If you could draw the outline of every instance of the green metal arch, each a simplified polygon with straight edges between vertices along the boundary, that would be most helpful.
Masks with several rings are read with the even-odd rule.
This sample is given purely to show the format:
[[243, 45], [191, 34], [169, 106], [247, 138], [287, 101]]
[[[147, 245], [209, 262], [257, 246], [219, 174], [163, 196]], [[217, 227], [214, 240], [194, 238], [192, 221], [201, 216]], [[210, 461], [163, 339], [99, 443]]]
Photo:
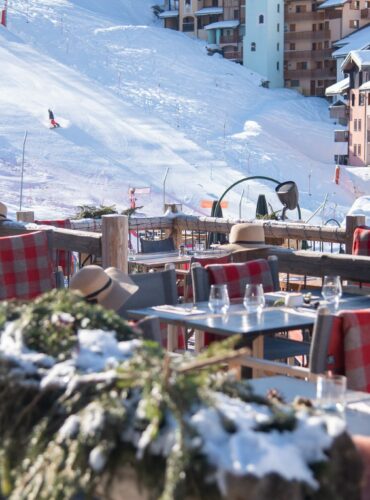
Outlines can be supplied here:
[[[258, 176], [252, 176], [245, 178], [240, 179], [240, 180], [235, 182], [225, 190], [217, 202], [216, 207], [215, 205], [214, 213], [218, 213], [221, 203], [226, 194], [237, 185], [243, 182], [250, 180], [259, 179], [266, 180], [279, 184], [281, 182], [273, 178], [265, 176], [260, 176], [256, 175]], [[297, 207], [299, 219], [301, 219], [301, 210], [299, 205], [298, 203]]]

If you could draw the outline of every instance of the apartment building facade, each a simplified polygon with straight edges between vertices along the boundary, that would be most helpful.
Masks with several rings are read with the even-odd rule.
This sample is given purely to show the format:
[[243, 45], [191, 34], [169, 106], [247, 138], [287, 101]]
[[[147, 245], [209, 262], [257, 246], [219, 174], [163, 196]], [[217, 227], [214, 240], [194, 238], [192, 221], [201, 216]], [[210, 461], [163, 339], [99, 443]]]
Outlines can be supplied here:
[[347, 135], [343, 138], [348, 140], [348, 164], [352, 166], [370, 166], [370, 50], [357, 50], [349, 53], [342, 66], [343, 72], [349, 76], [348, 103], [349, 110], [348, 131], [341, 131]]
[[284, 55], [284, 71], [285, 87], [295, 89], [307, 96], [325, 96], [325, 88], [336, 82], [336, 72], [335, 63], [331, 57], [332, 50], [331, 45], [332, 39], [329, 20], [325, 18], [325, 10], [317, 10], [323, 0], [285, 0], [285, 32]]
[[284, 0], [246, 0], [246, 17], [243, 58], [243, 64], [250, 69], [260, 74], [265, 77], [270, 88], [284, 87]]
[[191, 36], [199, 38], [207, 42], [207, 48], [210, 54], [218, 52], [224, 56], [224, 57], [241, 63], [243, 59], [243, 41], [245, 17], [245, 0], [166, 0], [161, 13], [159, 13], [159, 17], [164, 20], [164, 27], [172, 29], [179, 30]]

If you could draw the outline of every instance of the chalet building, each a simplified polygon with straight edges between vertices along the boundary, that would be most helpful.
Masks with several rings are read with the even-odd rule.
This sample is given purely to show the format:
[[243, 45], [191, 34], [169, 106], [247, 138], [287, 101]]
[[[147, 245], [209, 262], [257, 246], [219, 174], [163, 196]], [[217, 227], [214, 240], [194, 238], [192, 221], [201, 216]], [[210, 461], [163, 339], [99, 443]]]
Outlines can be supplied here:
[[245, 17], [245, 0], [166, 0], [161, 13], [159, 13], [159, 17], [164, 20], [164, 27], [181, 31], [191, 36], [207, 41], [207, 48], [210, 54], [215, 53], [220, 53], [226, 58], [241, 63], [243, 59], [243, 41]]
[[342, 67], [343, 73], [348, 74], [349, 80], [348, 96], [349, 110], [348, 131], [341, 131], [347, 133], [348, 147], [348, 164], [352, 166], [370, 166], [370, 50], [359, 50], [350, 52], [343, 63]]
[[249, 68], [265, 77], [267, 85], [272, 88], [280, 87], [284, 86], [284, 0], [246, 0], [246, 18], [243, 57], [243, 64]]
[[[350, 106], [351, 102], [348, 98], [350, 91], [350, 78], [343, 74], [344, 62], [352, 51], [359, 50], [361, 51], [370, 49], [370, 23], [365, 26], [337, 41], [333, 44], [335, 49], [331, 57], [336, 61], [337, 69], [337, 75], [338, 81], [333, 85], [327, 88], [325, 91], [326, 96], [332, 99], [332, 103], [329, 107], [330, 117], [340, 125], [347, 126], [350, 115]], [[335, 130], [336, 151], [340, 147], [343, 149], [334, 156], [335, 163], [345, 165], [349, 163], [348, 146], [349, 130], [345, 131]], [[355, 127], [358, 128], [358, 121]], [[344, 151], [344, 145], [347, 150]]]

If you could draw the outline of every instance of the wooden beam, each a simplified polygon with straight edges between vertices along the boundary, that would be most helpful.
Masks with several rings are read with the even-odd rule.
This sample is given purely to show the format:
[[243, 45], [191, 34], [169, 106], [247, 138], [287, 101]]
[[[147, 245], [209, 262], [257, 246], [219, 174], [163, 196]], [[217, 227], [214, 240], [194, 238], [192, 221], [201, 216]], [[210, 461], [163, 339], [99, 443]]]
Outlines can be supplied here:
[[104, 215], [102, 218], [102, 259], [103, 267], [115, 267], [127, 273], [128, 273], [128, 232], [129, 228], [128, 223], [128, 217], [123, 215]]
[[229, 233], [232, 226], [237, 223], [246, 222], [252, 222], [262, 224], [265, 232], [265, 237], [318, 241], [323, 241], [333, 243], [346, 243], [346, 229], [339, 227], [310, 225], [292, 222], [286, 223], [281, 221], [277, 222], [273, 221], [251, 221], [231, 219], [226, 219], [210, 217], [202, 217], [183, 215], [178, 215], [174, 220], [174, 224], [180, 230], [208, 231], [224, 233]]
[[342, 279], [367, 282], [370, 282], [370, 257], [356, 256], [345, 254], [329, 254], [320, 252], [302, 251], [294, 251], [280, 247], [272, 247], [268, 249], [264, 249], [245, 251], [232, 254], [232, 261], [237, 262], [252, 260], [256, 258], [265, 258], [270, 255], [276, 255], [278, 258], [278, 264], [279, 272], [283, 272], [292, 274], [322, 277], [326, 275], [339, 275]]

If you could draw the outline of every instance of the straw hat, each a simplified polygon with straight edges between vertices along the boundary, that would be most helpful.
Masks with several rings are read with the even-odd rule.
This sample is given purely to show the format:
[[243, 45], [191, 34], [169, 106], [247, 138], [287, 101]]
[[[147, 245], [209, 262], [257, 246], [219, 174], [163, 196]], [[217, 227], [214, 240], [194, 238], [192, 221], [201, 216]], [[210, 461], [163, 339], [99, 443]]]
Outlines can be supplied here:
[[7, 206], [4, 204], [0, 202], [0, 220], [3, 219], [7, 219]]
[[264, 230], [262, 225], [257, 223], [240, 223], [232, 226], [229, 236], [229, 244], [223, 245], [221, 247], [234, 252], [236, 251], [240, 251], [248, 249], [262, 248], [266, 248], [271, 246], [265, 244], [265, 239]]
[[90, 265], [83, 268], [72, 277], [70, 284], [70, 288], [78, 291], [83, 295], [86, 300], [93, 302], [97, 302], [107, 309], [119, 310], [124, 303], [138, 290], [138, 286], [131, 280], [127, 274], [116, 268], [112, 267], [105, 269], [95, 265]]

